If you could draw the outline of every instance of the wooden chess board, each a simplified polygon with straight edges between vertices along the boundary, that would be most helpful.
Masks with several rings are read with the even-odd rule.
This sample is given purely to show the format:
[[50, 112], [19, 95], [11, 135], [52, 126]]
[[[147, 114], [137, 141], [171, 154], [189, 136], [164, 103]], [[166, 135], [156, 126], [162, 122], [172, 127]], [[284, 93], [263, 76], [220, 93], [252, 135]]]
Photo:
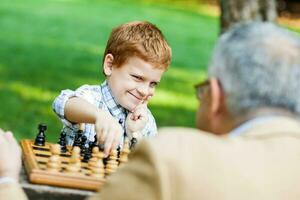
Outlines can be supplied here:
[[71, 155], [70, 150], [72, 147], [67, 146], [68, 151], [65, 153], [60, 153], [59, 157], [61, 158], [61, 166], [59, 171], [55, 172], [47, 170], [47, 163], [51, 155], [50, 148], [50, 143], [45, 143], [45, 146], [38, 146], [34, 145], [34, 141], [26, 139], [21, 141], [21, 145], [23, 153], [23, 160], [28, 177], [30, 182], [38, 184], [42, 184], [56, 186], [88, 190], [94, 190], [92, 191], [100, 190], [105, 180], [104, 178], [96, 177], [92, 176], [88, 163], [81, 162], [81, 168], [79, 172], [74, 173], [66, 172], [67, 165], [69, 164]]

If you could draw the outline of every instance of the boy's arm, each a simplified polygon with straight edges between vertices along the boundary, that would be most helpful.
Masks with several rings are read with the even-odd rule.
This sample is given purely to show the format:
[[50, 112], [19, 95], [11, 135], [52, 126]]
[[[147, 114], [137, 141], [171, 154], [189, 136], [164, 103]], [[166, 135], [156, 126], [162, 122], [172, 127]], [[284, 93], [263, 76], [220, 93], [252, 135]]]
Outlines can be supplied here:
[[75, 123], [88, 123], [95, 124], [97, 116], [103, 114], [104, 112], [95, 106], [91, 104], [85, 100], [79, 97], [72, 97], [66, 102], [64, 112], [65, 118], [69, 121]]
[[99, 86], [93, 86], [84, 85], [75, 91], [68, 90], [64, 90], [55, 100], [53, 104], [53, 109], [61, 119], [65, 125], [71, 127], [77, 124], [82, 123], [88, 123], [95, 124], [95, 131], [99, 142], [105, 145], [104, 154], [108, 155], [111, 150], [117, 147], [121, 139], [123, 132], [121, 125], [111, 115], [111, 114], [106, 111], [101, 110], [98, 106], [101, 101], [101, 94]]
[[68, 89], [61, 92], [59, 96], [56, 97], [54, 101], [52, 106], [54, 111], [61, 120], [66, 126], [70, 127], [74, 126], [74, 123], [73, 123], [66, 118], [65, 113], [65, 108], [66, 104], [69, 100], [70, 99], [74, 97], [79, 97], [85, 100], [91, 104], [97, 106], [101, 100], [102, 98], [99, 86], [94, 86], [84, 85], [74, 91]]

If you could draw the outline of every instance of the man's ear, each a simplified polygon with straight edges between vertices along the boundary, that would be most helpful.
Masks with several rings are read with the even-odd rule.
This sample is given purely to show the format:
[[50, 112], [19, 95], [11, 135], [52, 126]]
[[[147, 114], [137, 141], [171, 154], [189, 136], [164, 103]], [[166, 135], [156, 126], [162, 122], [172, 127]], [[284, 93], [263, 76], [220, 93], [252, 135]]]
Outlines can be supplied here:
[[224, 107], [224, 102], [225, 104], [224, 98], [225, 100], [224, 92], [221, 85], [220, 84], [217, 78], [213, 77], [209, 79], [210, 83], [210, 87], [211, 103], [211, 112], [214, 116], [215, 115], [221, 112]]
[[103, 65], [103, 69], [104, 73], [106, 76], [110, 76], [112, 74], [113, 68], [113, 64], [114, 58], [112, 54], [106, 54], [105, 57]]

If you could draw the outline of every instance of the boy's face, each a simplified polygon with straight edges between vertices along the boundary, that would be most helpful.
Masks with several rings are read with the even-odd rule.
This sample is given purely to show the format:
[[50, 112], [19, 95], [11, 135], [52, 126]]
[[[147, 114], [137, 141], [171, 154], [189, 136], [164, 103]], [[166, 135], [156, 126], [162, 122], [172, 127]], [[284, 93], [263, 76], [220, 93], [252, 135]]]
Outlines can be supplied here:
[[121, 106], [130, 111], [134, 111], [135, 107], [144, 102], [149, 100], [154, 94], [156, 85], [160, 82], [161, 77], [165, 70], [161, 69], [154, 68], [152, 65], [137, 57], [132, 57], [127, 60], [124, 64], [117, 68], [113, 64], [113, 57], [111, 54], [107, 54], [104, 63], [104, 72], [106, 76], [109, 85], [116, 100]]

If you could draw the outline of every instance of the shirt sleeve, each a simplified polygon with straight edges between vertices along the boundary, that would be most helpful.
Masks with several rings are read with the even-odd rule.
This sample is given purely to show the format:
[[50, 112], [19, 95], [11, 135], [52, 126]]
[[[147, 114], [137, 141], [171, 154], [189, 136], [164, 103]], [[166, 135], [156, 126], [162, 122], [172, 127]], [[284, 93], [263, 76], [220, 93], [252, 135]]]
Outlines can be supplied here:
[[69, 89], [63, 90], [58, 97], [56, 97], [54, 101], [52, 106], [53, 110], [61, 120], [64, 125], [69, 126], [69, 127], [74, 125], [75, 124], [69, 121], [65, 118], [65, 107], [66, 103], [70, 98], [75, 97], [79, 97], [85, 100], [93, 105], [98, 106], [102, 99], [100, 86], [96, 86], [84, 85], [74, 91]]
[[146, 125], [142, 131], [143, 138], [144, 137], [152, 137], [156, 135], [157, 135], [157, 127], [156, 122], [150, 110], [148, 108], [148, 121]]

